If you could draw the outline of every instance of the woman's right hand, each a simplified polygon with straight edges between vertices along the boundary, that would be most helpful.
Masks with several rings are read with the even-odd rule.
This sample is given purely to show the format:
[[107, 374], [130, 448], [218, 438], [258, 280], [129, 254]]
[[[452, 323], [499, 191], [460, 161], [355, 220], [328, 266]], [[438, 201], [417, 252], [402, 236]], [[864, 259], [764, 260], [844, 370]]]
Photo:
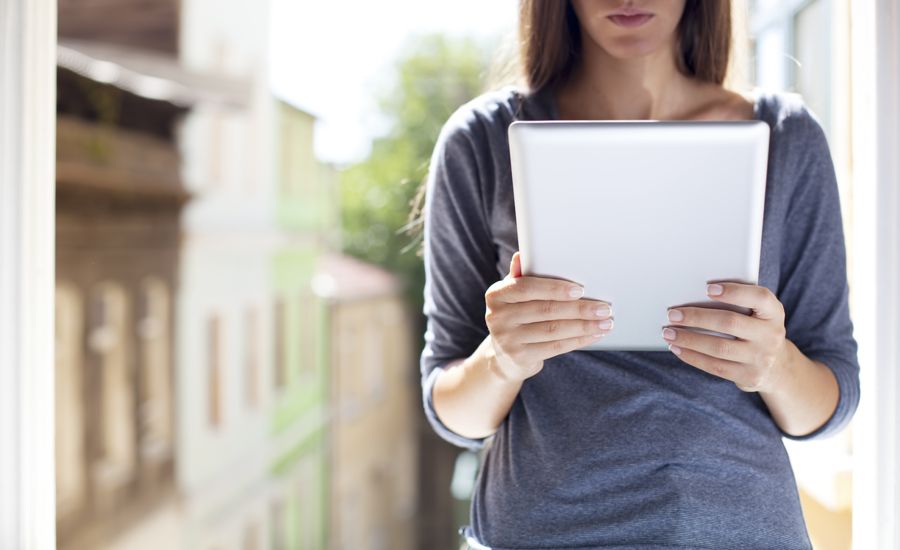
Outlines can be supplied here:
[[596, 300], [582, 299], [583, 287], [571, 282], [550, 278], [521, 276], [520, 254], [517, 250], [512, 257], [509, 275], [488, 288], [485, 294], [486, 309], [485, 318], [489, 330], [495, 359], [493, 363], [500, 376], [511, 381], [522, 381], [540, 372], [546, 359], [580, 348], [605, 336], [613, 327], [612, 313], [608, 303]]

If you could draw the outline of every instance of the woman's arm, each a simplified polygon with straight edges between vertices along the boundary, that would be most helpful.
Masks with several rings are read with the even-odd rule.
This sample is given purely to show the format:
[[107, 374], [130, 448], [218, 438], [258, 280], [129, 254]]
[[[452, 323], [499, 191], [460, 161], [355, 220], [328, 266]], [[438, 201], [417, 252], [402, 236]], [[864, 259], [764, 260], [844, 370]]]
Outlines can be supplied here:
[[509, 275], [489, 287], [484, 296], [485, 310], [484, 319], [490, 333], [467, 359], [453, 362], [438, 375], [434, 383], [432, 400], [436, 415], [444, 425], [458, 434], [471, 439], [482, 438], [492, 435], [508, 413], [524, 381], [542, 370], [545, 359], [577, 349], [602, 337], [612, 329], [611, 309], [608, 304], [594, 300], [580, 299], [584, 291], [582, 286], [557, 279], [521, 276], [520, 254], [516, 252], [512, 257]]
[[834, 373], [823, 363], [808, 359], [790, 340], [786, 340], [784, 358], [780, 365], [781, 379], [769, 389], [760, 391], [760, 395], [765, 402], [776, 424], [786, 433], [792, 436], [801, 437], [811, 433], [826, 423], [836, 409], [839, 397], [839, 387]]
[[[859, 366], [849, 307], [845, 248], [837, 183], [826, 139], [821, 127], [805, 108], [794, 106], [775, 130], [780, 144], [799, 153], [780, 159], [790, 165], [778, 190], [787, 204], [781, 227], [779, 277], [776, 288], [730, 283], [710, 284], [710, 299], [753, 309], [751, 317], [727, 311], [682, 307], [670, 310], [669, 318], [674, 327], [665, 328], [662, 336], [671, 342], [671, 350], [689, 364], [731, 380], [746, 391], [758, 391], [783, 435], [792, 439], [809, 439], [837, 432], [851, 420], [859, 401]], [[677, 325], [701, 327], [736, 336], [735, 341], [679, 330]]]
[[433, 402], [437, 415], [445, 425], [460, 435], [470, 438], [482, 438], [492, 435], [508, 413], [522, 385], [522, 380], [508, 380], [497, 370], [493, 348], [489, 335], [470, 357], [447, 365], [437, 379], [433, 388]]
[[[776, 423], [785, 434], [795, 437], [802, 437], [812, 433], [827, 422], [837, 408], [839, 396], [838, 382], [832, 370], [822, 363], [808, 358], [786, 336], [784, 308], [779, 300], [765, 287], [735, 283], [709, 284], [708, 295], [714, 300], [751, 309], [751, 316], [729, 311], [699, 307], [683, 307], [672, 309], [667, 314], [672, 325], [663, 330], [663, 338], [669, 342], [670, 350], [685, 362], [712, 374], [731, 380], [742, 390], [759, 392]], [[683, 330], [679, 327], [694, 327], [735, 335], [735, 340]]]
[[598, 339], [612, 328], [610, 307], [596, 301], [581, 299], [584, 289], [572, 283], [540, 277], [522, 277], [517, 253], [513, 255], [508, 276], [498, 281], [497, 254], [484, 197], [492, 195], [485, 187], [496, 179], [490, 171], [492, 145], [480, 132], [481, 124], [473, 124], [471, 113], [463, 106], [443, 127], [433, 154], [426, 184], [423, 259], [425, 277], [423, 313], [426, 317], [425, 343], [420, 360], [424, 409], [428, 421], [441, 437], [456, 445], [476, 450], [484, 445], [484, 438], [494, 432], [509, 410], [524, 380], [542, 369], [544, 359], [579, 348]]
[[482, 198], [484, 182], [490, 181], [490, 174], [482, 174], [479, 161], [479, 137], [472, 134], [469, 111], [460, 108], [445, 124], [440, 133], [431, 160], [426, 183], [424, 218], [423, 262], [425, 277], [423, 313], [426, 319], [425, 341], [420, 360], [423, 405], [427, 420], [439, 437], [455, 445], [475, 450], [484, 446], [485, 439], [465, 437], [446, 426], [436, 413], [433, 398], [437, 379], [452, 369], [449, 365], [471, 355], [489, 334], [484, 319], [484, 293], [498, 278], [495, 262], [496, 255]]

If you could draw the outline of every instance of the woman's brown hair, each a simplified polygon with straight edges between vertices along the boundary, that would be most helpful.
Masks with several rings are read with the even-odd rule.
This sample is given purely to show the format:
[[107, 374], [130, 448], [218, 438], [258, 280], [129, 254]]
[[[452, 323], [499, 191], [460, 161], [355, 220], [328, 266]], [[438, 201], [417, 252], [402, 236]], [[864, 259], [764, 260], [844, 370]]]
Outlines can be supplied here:
[[[520, 0], [519, 28], [520, 58], [522, 75], [531, 90], [536, 91], [559, 84], [567, 78], [577, 64], [581, 49], [582, 34], [579, 22], [570, 1], [550, 0]], [[680, 71], [685, 75], [720, 85], [724, 82], [729, 62], [731, 43], [731, 0], [686, 0], [684, 11], [678, 26], [678, 43], [676, 63]]]

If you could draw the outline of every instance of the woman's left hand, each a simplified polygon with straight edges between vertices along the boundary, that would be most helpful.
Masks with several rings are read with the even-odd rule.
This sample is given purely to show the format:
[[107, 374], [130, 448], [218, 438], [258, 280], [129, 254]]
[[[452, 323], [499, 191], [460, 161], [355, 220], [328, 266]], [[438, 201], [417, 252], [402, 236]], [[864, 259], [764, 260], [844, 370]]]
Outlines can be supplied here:
[[[752, 316], [731, 311], [701, 307], [676, 307], [668, 311], [669, 326], [664, 328], [663, 337], [669, 344], [669, 349], [683, 361], [706, 372], [732, 381], [743, 391], [772, 392], [778, 385], [789, 351], [784, 324], [785, 315], [783, 305], [769, 289], [756, 285], [736, 283], [717, 283], [708, 285], [707, 294], [712, 300], [752, 309]], [[736, 339], [696, 333], [679, 327], [694, 327], [731, 335]]]

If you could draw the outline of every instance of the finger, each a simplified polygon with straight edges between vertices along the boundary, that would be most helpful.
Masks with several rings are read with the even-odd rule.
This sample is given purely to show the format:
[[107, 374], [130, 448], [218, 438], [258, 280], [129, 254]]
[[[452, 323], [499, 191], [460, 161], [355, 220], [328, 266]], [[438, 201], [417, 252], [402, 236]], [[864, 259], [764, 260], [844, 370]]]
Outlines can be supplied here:
[[525, 324], [518, 328], [520, 342], [527, 343], [544, 342], [572, 338], [582, 336], [598, 336], [610, 331], [613, 327], [613, 319], [606, 319], [601, 321], [571, 320], [556, 320]]
[[543, 277], [523, 276], [503, 281], [493, 292], [493, 297], [505, 303], [517, 303], [536, 300], [549, 300], [572, 301], [583, 297], [584, 290], [581, 286], [571, 282]]
[[740, 363], [751, 363], [753, 359], [753, 348], [749, 342], [741, 340], [696, 333], [689, 330], [667, 327], [663, 331], [663, 338], [668, 342], [677, 346], [682, 349], [688, 349], [702, 353], [709, 356]]
[[557, 340], [546, 342], [533, 343], [525, 344], [525, 349], [530, 353], [542, 360], [576, 350], [601, 339], [604, 335], [594, 335], [575, 337], [561, 340]]
[[762, 286], [749, 284], [728, 282], [718, 282], [707, 285], [707, 295], [713, 300], [752, 309], [756, 317], [764, 319], [778, 319], [784, 317], [783, 306], [774, 294], [767, 288]]
[[708, 307], [691, 307], [685, 306], [669, 309], [667, 315], [670, 324], [677, 326], [695, 327], [731, 335], [746, 340], [752, 340], [758, 337], [766, 328], [766, 321], [736, 312]]
[[608, 303], [596, 300], [582, 299], [573, 301], [539, 300], [506, 305], [502, 314], [515, 323], [522, 324], [559, 319], [601, 320], [612, 316], [612, 310]]
[[715, 376], [733, 381], [738, 378], [744, 365], [723, 359], [710, 356], [694, 350], [679, 347], [675, 344], [670, 344], [669, 348], [672, 353], [679, 357], [683, 361], [688, 364]]

